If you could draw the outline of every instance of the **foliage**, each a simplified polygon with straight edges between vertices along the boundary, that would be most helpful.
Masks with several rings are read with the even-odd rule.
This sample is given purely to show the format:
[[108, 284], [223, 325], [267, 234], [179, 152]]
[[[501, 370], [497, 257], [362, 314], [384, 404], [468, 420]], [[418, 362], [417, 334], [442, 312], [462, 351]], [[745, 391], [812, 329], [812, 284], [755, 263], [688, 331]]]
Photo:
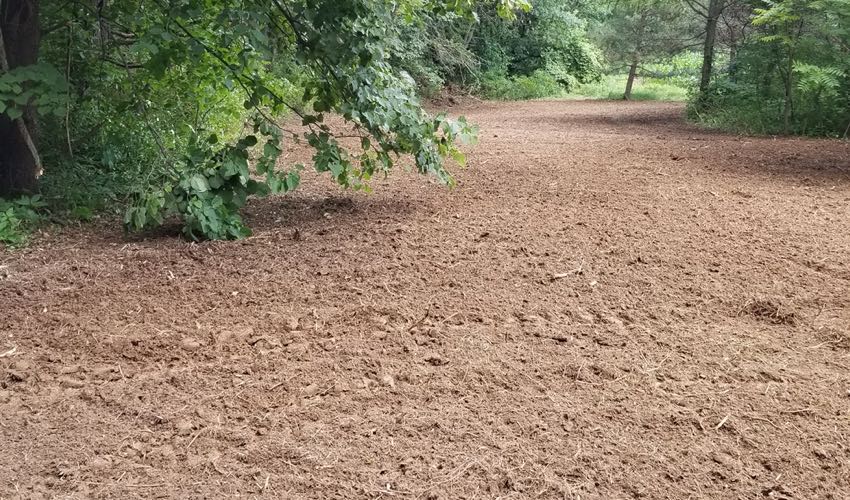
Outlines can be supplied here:
[[[640, 65], [634, 83], [631, 99], [641, 101], [687, 101], [689, 97], [696, 87], [699, 80], [702, 58], [700, 54], [688, 51]], [[612, 72], [604, 77], [599, 81], [579, 85], [569, 93], [568, 98], [584, 98], [617, 100], [623, 98], [623, 90], [627, 85], [628, 74]]]
[[542, 69], [551, 75], [567, 90], [579, 83], [598, 81], [601, 76], [601, 52], [587, 39], [587, 23], [566, 8], [566, 4], [550, 1], [540, 2], [535, 15], [537, 21], [532, 35], [535, 43], [540, 49], [540, 57], [542, 61]]
[[[678, 101], [683, 102], [688, 100], [691, 86], [686, 87], [681, 85], [677, 78], [639, 77], [635, 82], [631, 99], [637, 101]], [[588, 99], [622, 100], [625, 86], [628, 75], [624, 74], [605, 75], [600, 82], [589, 83], [580, 85], [566, 97], [572, 99]]]
[[623, 72], [627, 68], [628, 76], [621, 97], [630, 100], [635, 79], [641, 66], [673, 56], [687, 47], [688, 34], [694, 31], [693, 18], [688, 16], [683, 3], [679, 1], [672, 2], [661, 0], [623, 0], [615, 3], [597, 35], [598, 41], [605, 51], [609, 61], [614, 64], [616, 72]]
[[773, 0], [756, 3], [753, 13], [753, 32], [736, 50], [728, 72], [719, 76], [707, 95], [703, 109], [690, 108], [693, 116], [704, 123], [726, 129], [763, 134], [789, 133], [840, 136], [845, 133], [850, 122], [850, 83], [846, 77], [850, 69], [850, 3], [846, 0]]
[[480, 69], [479, 59], [468, 47], [468, 38], [475, 26], [467, 17], [451, 12], [447, 13], [426, 13], [418, 21], [411, 23], [400, 21], [401, 43], [407, 49], [398, 54], [398, 66], [411, 75], [415, 82], [420, 93], [427, 97], [436, 96], [446, 84], [466, 86], [475, 79]]
[[65, 103], [67, 95], [67, 86], [62, 74], [51, 65], [47, 64], [39, 64], [28, 66], [18, 67], [0, 74], [0, 114], [5, 114], [13, 120], [23, 116], [25, 107], [31, 106], [39, 112], [45, 114], [50, 113], [60, 116], [65, 113]]
[[833, 66], [820, 66], [797, 62], [793, 68], [793, 72], [797, 77], [796, 87], [799, 92], [799, 121], [801, 125], [800, 133], [813, 133], [819, 135], [839, 132], [844, 120], [830, 126], [829, 120], [823, 117], [836, 116], [836, 110], [845, 110], [845, 116], [849, 115], [846, 111], [850, 106], [850, 95], [842, 94], [842, 84], [846, 81], [845, 72], [840, 68]]
[[[520, 15], [513, 23], [491, 15], [481, 15], [481, 24], [473, 41], [472, 50], [481, 58], [482, 74], [480, 86], [486, 96], [501, 98], [528, 98], [558, 95], [580, 83], [596, 81], [601, 77], [601, 53], [589, 40], [587, 33], [587, 22], [568, 9], [564, 3], [554, 0], [540, 0], [535, 2], [533, 11]], [[554, 80], [558, 86], [549, 85]]]
[[663, 0], [625, 0], [615, 2], [613, 7], [599, 27], [596, 36], [598, 42], [605, 51], [608, 61], [618, 65], [622, 68], [636, 61], [642, 63], [657, 61], [674, 56], [687, 48], [691, 33], [695, 30], [694, 19], [687, 15], [682, 2]]
[[[452, 185], [447, 160], [465, 161], [457, 144], [474, 139], [475, 129], [464, 121], [425, 114], [418, 98], [435, 96], [446, 87], [478, 93], [492, 99], [531, 99], [553, 97], [620, 98], [630, 79], [633, 99], [683, 100], [699, 81], [705, 23], [680, 0], [535, 0], [482, 0], [173, 0], [43, 2], [41, 62], [0, 74], [0, 114], [14, 119], [31, 110], [38, 112], [39, 147], [45, 168], [40, 188], [52, 211], [88, 221], [100, 211], [123, 212], [127, 230], [147, 230], [173, 217], [182, 220], [187, 238], [232, 239], [251, 234], [239, 212], [250, 197], [289, 192], [297, 187], [303, 166], [284, 163], [281, 151], [301, 141], [313, 148], [312, 167], [345, 188], [368, 191], [372, 177], [389, 172], [402, 156], [412, 156], [417, 171]], [[728, 5], [719, 24], [717, 64], [711, 86], [689, 110], [692, 117], [709, 125], [749, 132], [842, 135], [850, 119], [850, 0], [739, 0]], [[6, 207], [4, 218], [7, 231], [30, 224]], [[330, 115], [341, 117], [346, 125], [330, 127]]]
[[238, 239], [250, 235], [250, 231], [244, 224], [238, 212], [245, 205], [249, 196], [264, 196], [273, 192], [282, 193], [295, 189], [299, 185], [298, 166], [289, 172], [278, 172], [274, 166], [279, 153], [280, 137], [271, 129], [263, 127], [264, 122], [258, 122], [257, 128], [270, 133], [263, 147], [262, 156], [257, 163], [256, 173], [265, 174], [265, 182], [253, 179], [249, 164], [249, 148], [258, 144], [258, 138], [253, 135], [246, 136], [233, 145], [220, 145], [217, 136], [212, 135], [205, 141], [192, 142], [189, 147], [186, 156], [176, 164], [170, 179], [158, 189], [152, 189], [141, 195], [139, 202], [133, 205], [125, 214], [125, 225], [132, 230], [142, 230], [152, 226], [161, 225], [167, 216], [178, 215], [183, 219], [183, 231], [185, 236], [192, 239]]
[[800, 75], [796, 85], [800, 91], [805, 95], [810, 96], [814, 99], [815, 103], [819, 103], [823, 100], [833, 99], [839, 97], [839, 93], [842, 82], [845, 76], [844, 71], [836, 67], [823, 67], [811, 64], [801, 63], [797, 62], [794, 66], [794, 73]]
[[502, 100], [521, 100], [536, 99], [559, 96], [564, 92], [564, 88], [554, 76], [543, 70], [537, 70], [530, 75], [510, 77], [497, 71], [491, 71], [482, 75], [480, 83], [482, 93], [486, 98]]
[[46, 206], [40, 195], [26, 196], [11, 200], [0, 199], [0, 243], [10, 247], [16, 247], [26, 243], [29, 231], [42, 219], [41, 212]]
[[[640, 75], [659, 80], [663, 80], [667, 83], [688, 90], [695, 89], [699, 83], [700, 73], [702, 62], [702, 55], [696, 52], [690, 51], [685, 51], [663, 59], [641, 65], [640, 70]], [[725, 59], [721, 58], [720, 63], [723, 63]]]
[[41, 183], [46, 200], [55, 208], [82, 219], [90, 219], [98, 211], [120, 207], [129, 202], [132, 194], [160, 181], [186, 149], [198, 131], [233, 140], [241, 133], [247, 112], [242, 105], [246, 95], [238, 88], [229, 89], [222, 83], [229, 73], [208, 55], [200, 54], [194, 64], [167, 61], [168, 47], [160, 47], [157, 23], [167, 22], [166, 16], [157, 8], [128, 1], [114, 1], [98, 13], [78, 2], [66, 2], [45, 10], [45, 25], [63, 26], [45, 37], [42, 52], [43, 58], [65, 69], [71, 90], [66, 119], [45, 117], [41, 121], [41, 148], [47, 167]]
[[[456, 143], [473, 140], [475, 129], [464, 121], [429, 117], [421, 108], [405, 64], [415, 66], [401, 40], [411, 27], [439, 23], [458, 27], [471, 21], [475, 5], [468, 1], [409, 0], [393, 4], [366, 0], [331, 1], [201, 0], [159, 1], [117, 0], [96, 6], [74, 1], [49, 5], [41, 24], [52, 27], [44, 40], [41, 65], [4, 74], [0, 82], [0, 106], [14, 119], [25, 103], [53, 113], [41, 119], [45, 164], [51, 165], [42, 184], [47, 198], [85, 220], [110, 203], [129, 203], [124, 220], [129, 230], [142, 230], [164, 223], [171, 215], [181, 218], [187, 238], [234, 239], [251, 234], [238, 213], [249, 197], [288, 192], [298, 186], [300, 165], [277, 165], [286, 141], [304, 141], [315, 149], [313, 166], [347, 188], [366, 190], [373, 175], [390, 171], [400, 155], [412, 155], [417, 170], [450, 185], [454, 182], [445, 165], [446, 158], [464, 163]], [[359, 141], [357, 151], [347, 150], [324, 120], [329, 113], [343, 117]], [[452, 78], [465, 49], [458, 44], [454, 53], [432, 44], [427, 50], [443, 65], [442, 74]], [[499, 0], [494, 6], [503, 17], [530, 8], [524, 0]], [[283, 130], [279, 123], [291, 113], [300, 117], [304, 131]], [[442, 77], [436, 72], [431, 86], [440, 86]]]
[[705, 96], [708, 106], [695, 106], [693, 102], [689, 103], [688, 112], [690, 117], [708, 126], [719, 129], [747, 134], [766, 134], [777, 133], [781, 128], [779, 111], [782, 104], [781, 98], [776, 96], [769, 100], [763, 98], [757, 86], [739, 82], [733, 82], [725, 78], [712, 83]]
[[[399, 45], [399, 31], [394, 23], [392, 11], [372, 3], [353, 0], [342, 4], [335, 2], [333, 9], [321, 2], [304, 3], [278, 13], [280, 17], [272, 24], [281, 36], [293, 35], [297, 44], [295, 59], [302, 61], [305, 77], [303, 101], [312, 103], [312, 111], [299, 110], [273, 90], [274, 75], [258, 76], [255, 60], [235, 57], [231, 62], [218, 55], [247, 94], [245, 107], [256, 110], [254, 130], [268, 137], [254, 172], [250, 171], [248, 149], [258, 141], [252, 134], [241, 139], [235, 145], [220, 149], [199, 147], [204, 143], [193, 138], [188, 154], [162, 189], [155, 189], [140, 197], [140, 203], [130, 208], [125, 219], [130, 229], [142, 229], [152, 224], [161, 224], [165, 215], [176, 213], [183, 218], [186, 235], [193, 238], [234, 239], [250, 234], [237, 213], [249, 196], [285, 192], [297, 187], [299, 166], [280, 173], [276, 171], [283, 133], [262, 109], [279, 113], [287, 108], [297, 112], [308, 129], [304, 136], [314, 150], [314, 168], [319, 172], [327, 172], [343, 187], [368, 190], [368, 182], [376, 172], [389, 172], [398, 154], [413, 154], [418, 171], [433, 175], [446, 184], [454, 182], [442, 162], [447, 156], [463, 162], [454, 140], [470, 140], [474, 131], [462, 121], [452, 122], [442, 117], [432, 120], [423, 113], [408, 81], [390, 63], [392, 53]], [[172, 11], [169, 16], [190, 42], [213, 37], [224, 27], [216, 23], [225, 14], [238, 17], [253, 17], [252, 2], [246, 1], [237, 15], [232, 4], [218, 16], [211, 17], [212, 26], [209, 32], [191, 33], [180, 25], [190, 19], [191, 11]], [[324, 120], [328, 111], [340, 115], [353, 126], [360, 139], [361, 152], [352, 154], [338, 142]], [[237, 44], [256, 49], [265, 43], [263, 37], [249, 30]], [[252, 174], [266, 175], [262, 180], [253, 179]], [[205, 44], [201, 43], [201, 51], [212, 52]], [[280, 27], [286, 24], [292, 29], [291, 33]], [[186, 57], [185, 52], [168, 57]], [[236, 40], [228, 36], [231, 47]]]

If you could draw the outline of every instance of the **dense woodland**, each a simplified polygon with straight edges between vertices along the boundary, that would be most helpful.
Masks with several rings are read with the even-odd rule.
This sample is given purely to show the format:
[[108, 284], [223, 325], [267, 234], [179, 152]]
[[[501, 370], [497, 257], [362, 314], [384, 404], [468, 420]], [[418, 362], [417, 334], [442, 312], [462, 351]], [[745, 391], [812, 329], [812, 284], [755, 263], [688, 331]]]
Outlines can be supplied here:
[[[177, 216], [191, 239], [236, 239], [250, 234], [239, 213], [248, 198], [297, 189], [303, 167], [278, 161], [288, 141], [302, 141], [315, 149], [312, 166], [348, 189], [368, 190], [371, 177], [389, 172], [402, 156], [412, 156], [416, 169], [452, 185], [449, 162], [464, 164], [458, 145], [475, 140], [475, 125], [425, 113], [420, 102], [443, 94], [469, 94], [492, 99], [595, 97], [618, 99], [686, 98], [691, 120], [735, 132], [847, 137], [850, 119], [850, 0], [496, 0], [309, 0], [0, 0], [0, 196], [0, 241], [11, 246], [23, 243], [28, 229], [39, 221], [87, 220], [104, 211], [121, 211], [126, 230], [144, 231]], [[329, 114], [342, 116], [352, 127], [343, 133], [325, 124]], [[345, 139], [354, 139], [359, 148], [344, 147]], [[300, 121], [304, 129], [285, 125]]]

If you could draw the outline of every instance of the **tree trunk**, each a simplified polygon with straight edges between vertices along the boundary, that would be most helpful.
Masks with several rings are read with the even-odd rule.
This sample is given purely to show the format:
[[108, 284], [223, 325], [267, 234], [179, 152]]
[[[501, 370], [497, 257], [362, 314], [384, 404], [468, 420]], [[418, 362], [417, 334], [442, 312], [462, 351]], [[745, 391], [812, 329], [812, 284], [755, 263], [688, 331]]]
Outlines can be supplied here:
[[794, 53], [790, 48], [789, 50], [787, 60], [787, 64], [785, 72], [784, 90], [783, 123], [783, 131], [786, 135], [790, 134], [791, 128], [791, 122], [793, 111], [793, 73]]
[[624, 100], [631, 100], [632, 91], [634, 82], [635, 81], [638, 64], [638, 60], [635, 58], [632, 63], [630, 67], [625, 91], [624, 96]]
[[[0, 114], [0, 196], [9, 196], [36, 191], [41, 168], [41, 162], [35, 144], [35, 122], [33, 109], [27, 108], [21, 118], [13, 120], [4, 114]], [[39, 0], [0, 0], [0, 70], [5, 72], [17, 67], [31, 65], [37, 63], [40, 40], [39, 15]]]
[[737, 52], [738, 54], [737, 42], [733, 37], [730, 41], [729, 50], [729, 78], [732, 83], [736, 82], [737, 78]]
[[706, 23], [705, 40], [703, 54], [703, 60], [699, 90], [700, 95], [704, 96], [708, 90], [711, 80], [713, 69], [715, 47], [717, 28], [719, 18], [723, 11], [725, 0], [710, 0], [707, 14]]

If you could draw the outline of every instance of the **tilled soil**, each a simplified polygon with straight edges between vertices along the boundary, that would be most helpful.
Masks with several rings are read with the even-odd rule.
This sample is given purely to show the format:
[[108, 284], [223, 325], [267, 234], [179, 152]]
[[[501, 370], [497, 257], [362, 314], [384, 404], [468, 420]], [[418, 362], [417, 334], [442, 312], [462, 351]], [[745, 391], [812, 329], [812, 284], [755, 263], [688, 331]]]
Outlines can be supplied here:
[[0, 254], [0, 498], [319, 498], [850, 499], [850, 144], [840, 141], [738, 137], [700, 130], [683, 122], [680, 105], [650, 103], [532, 102], [480, 105], [461, 110], [483, 130], [454, 191], [402, 170], [377, 184], [373, 195], [342, 193], [323, 178], [308, 176], [300, 192], [253, 203], [247, 212], [256, 235], [242, 242], [191, 244], [168, 234], [126, 239], [113, 223], [42, 235], [26, 250]]

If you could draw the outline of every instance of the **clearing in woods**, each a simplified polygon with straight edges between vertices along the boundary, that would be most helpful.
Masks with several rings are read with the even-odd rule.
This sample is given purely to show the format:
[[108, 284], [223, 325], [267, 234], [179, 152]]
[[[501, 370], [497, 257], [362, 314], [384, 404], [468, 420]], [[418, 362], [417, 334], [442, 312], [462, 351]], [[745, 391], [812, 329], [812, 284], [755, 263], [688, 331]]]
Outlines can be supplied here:
[[649, 103], [534, 102], [478, 105], [462, 111], [483, 130], [454, 192], [412, 174], [396, 173], [370, 196], [342, 194], [326, 180], [311, 176], [294, 195], [252, 203], [247, 214], [256, 236], [241, 242], [190, 244], [172, 236], [124, 240], [112, 224], [46, 235], [24, 251], [0, 254], [0, 370], [0, 497], [141, 498], [157, 497], [382, 498], [850, 498], [850, 144], [840, 141], [738, 137], [703, 131], [682, 122], [680, 105]]

